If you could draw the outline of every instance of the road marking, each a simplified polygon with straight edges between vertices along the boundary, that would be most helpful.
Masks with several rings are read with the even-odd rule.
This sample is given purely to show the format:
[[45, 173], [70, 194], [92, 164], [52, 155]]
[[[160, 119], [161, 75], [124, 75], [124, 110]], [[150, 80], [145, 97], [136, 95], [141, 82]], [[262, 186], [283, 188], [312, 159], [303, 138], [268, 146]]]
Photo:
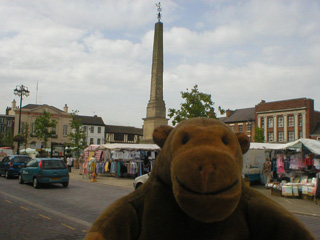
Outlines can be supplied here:
[[4, 200], [9, 203], [14, 203], [8, 200]]
[[60, 224], [72, 230], [74, 230], [76, 229], [72, 227], [63, 223]]
[[41, 217], [46, 219], [51, 220], [51, 218], [43, 215], [41, 214], [38, 215], [41, 216]]
[[23, 210], [29, 211], [29, 209], [22, 206], [19, 207], [23, 209], [25, 209]]
[[75, 223], [81, 224], [89, 228], [91, 227], [92, 223], [84, 220], [79, 219], [63, 213], [57, 211], [47, 207], [43, 206], [38, 203], [35, 203], [31, 201], [18, 197], [8, 193], [0, 192], [4, 195], [19, 201], [23, 202], [36, 208], [41, 209], [48, 212], [59, 216], [67, 219], [70, 221], [77, 222]]

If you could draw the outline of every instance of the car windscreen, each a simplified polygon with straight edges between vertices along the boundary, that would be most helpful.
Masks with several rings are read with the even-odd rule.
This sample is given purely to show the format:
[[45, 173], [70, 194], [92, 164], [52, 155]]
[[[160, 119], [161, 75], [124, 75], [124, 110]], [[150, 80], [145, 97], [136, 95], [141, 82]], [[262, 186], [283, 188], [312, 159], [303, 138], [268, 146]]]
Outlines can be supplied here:
[[29, 157], [16, 157], [13, 159], [13, 163], [27, 163], [32, 159]]
[[43, 169], [65, 169], [66, 167], [66, 166], [63, 160], [44, 160], [43, 163]]

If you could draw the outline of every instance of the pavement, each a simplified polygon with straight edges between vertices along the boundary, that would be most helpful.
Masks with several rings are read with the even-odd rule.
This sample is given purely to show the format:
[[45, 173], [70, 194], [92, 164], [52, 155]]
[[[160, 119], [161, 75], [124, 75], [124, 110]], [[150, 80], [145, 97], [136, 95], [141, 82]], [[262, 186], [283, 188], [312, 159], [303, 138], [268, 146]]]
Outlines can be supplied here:
[[[289, 211], [295, 214], [310, 216], [316, 217], [320, 218], [320, 201], [318, 205], [315, 201], [303, 199], [284, 197], [277, 196], [271, 195], [271, 190], [266, 188], [261, 185], [253, 185], [251, 187], [260, 192], [274, 201], [281, 205]], [[92, 182], [88, 176], [79, 174], [79, 169], [73, 168], [70, 174], [70, 178], [73, 179], [86, 182], [90, 182], [93, 184], [105, 184], [110, 185], [127, 188], [134, 190], [133, 188], [133, 184], [134, 178], [118, 178], [111, 176], [107, 176], [103, 174], [98, 174], [96, 178], [96, 182]]]
[[104, 174], [97, 174], [96, 178], [96, 182], [93, 182], [92, 179], [90, 179], [88, 175], [80, 175], [79, 173], [79, 169], [72, 168], [71, 172], [69, 174], [71, 179], [73, 179], [86, 182], [90, 182], [93, 184], [105, 184], [110, 185], [127, 188], [134, 190], [133, 185], [134, 178], [117, 178], [112, 176], [108, 176]]

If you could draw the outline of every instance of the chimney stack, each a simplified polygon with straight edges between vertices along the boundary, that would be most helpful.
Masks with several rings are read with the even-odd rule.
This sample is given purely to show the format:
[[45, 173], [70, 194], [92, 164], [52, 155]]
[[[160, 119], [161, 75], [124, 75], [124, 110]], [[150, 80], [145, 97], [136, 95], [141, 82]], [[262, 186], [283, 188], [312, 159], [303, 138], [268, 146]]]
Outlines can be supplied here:
[[66, 103], [64, 107], [64, 112], [68, 113], [68, 105]]

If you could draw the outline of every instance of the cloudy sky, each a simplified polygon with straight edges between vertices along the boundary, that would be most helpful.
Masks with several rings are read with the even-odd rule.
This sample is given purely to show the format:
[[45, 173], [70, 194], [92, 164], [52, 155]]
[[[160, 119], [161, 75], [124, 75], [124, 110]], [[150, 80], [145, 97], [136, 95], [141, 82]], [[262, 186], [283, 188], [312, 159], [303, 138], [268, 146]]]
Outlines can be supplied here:
[[[154, 24], [157, 20], [156, 1], [146, 0], [64, 0], [0, 0], [0, 114], [4, 114], [7, 106], [11, 106], [13, 99], [19, 102], [19, 98], [12, 93], [15, 87], [22, 84], [29, 88], [31, 95], [23, 100], [23, 104], [47, 104], [62, 109], [67, 103], [70, 111], [78, 110], [81, 115], [100, 115], [106, 124], [142, 127], [150, 94], [152, 53]], [[162, 0], [162, 21], [164, 25], [164, 98], [167, 108], [179, 108], [182, 101], [180, 93], [198, 84], [200, 91], [211, 94], [216, 108], [233, 109], [253, 107], [263, 99], [267, 102], [304, 97], [314, 99], [316, 110], [320, 110], [320, 89], [319, 85], [320, 71], [320, 0], [270, 0], [266, 1], [226, 0]]]

